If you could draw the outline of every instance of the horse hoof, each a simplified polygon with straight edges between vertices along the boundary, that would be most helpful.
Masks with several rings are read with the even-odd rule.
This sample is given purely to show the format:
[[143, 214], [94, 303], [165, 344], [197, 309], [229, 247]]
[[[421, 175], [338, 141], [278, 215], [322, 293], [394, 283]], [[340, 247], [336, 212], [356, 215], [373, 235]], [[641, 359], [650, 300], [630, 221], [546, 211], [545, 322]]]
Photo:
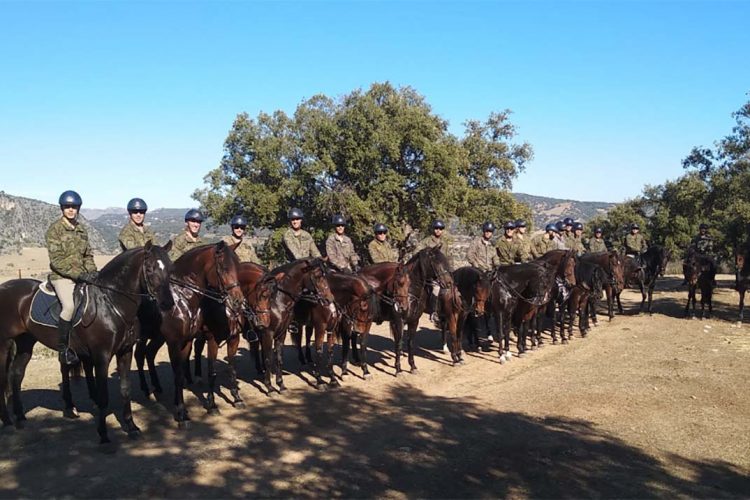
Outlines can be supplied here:
[[511, 353], [509, 352], [508, 351], [505, 355], [505, 357], [506, 361], [511, 362], [513, 358]]
[[237, 409], [245, 409], [246, 407], [246, 403], [245, 405], [244, 401], [238, 400], [233, 403], [233, 407]]
[[127, 434], [129, 439], [133, 440], [137, 440], [141, 438], [142, 436], [140, 429], [136, 429], [129, 431]]
[[207, 408], [207, 414], [211, 416], [216, 416], [220, 415], [220, 412], [218, 408], [217, 407]]
[[189, 428], [189, 421], [185, 420], [181, 421], [178, 421], [178, 429], [183, 430], [188, 430]]
[[315, 388], [319, 391], [324, 392], [328, 390], [328, 386], [324, 383], [322, 382], [320, 382], [316, 384]]
[[500, 365], [501, 364], [505, 364], [507, 362], [504, 356], [502, 354], [499, 358]]
[[558, 340], [557, 339], [553, 339], [552, 342], [553, 345], [557, 345], [558, 344]]
[[520, 352], [518, 355], [519, 358], [523, 358], [527, 357], [527, 353], [525, 352]]
[[398, 371], [396, 371], [395, 376], [397, 378], [403, 378], [405, 374], [406, 373], [400, 370]]
[[78, 410], [74, 407], [70, 408], [65, 408], [63, 412], [63, 416], [66, 418], [73, 419], [81, 418], [80, 417]]
[[288, 390], [286, 386], [284, 385], [279, 385], [279, 386], [278, 390], [280, 394], [284, 393], [285, 392]]
[[153, 390], [153, 394], [155, 398], [164, 393], [161, 387], [155, 387]]
[[116, 446], [107, 438], [102, 438], [100, 441], [99, 452], [106, 454], [114, 454], [116, 451]]
[[371, 373], [367, 373], [363, 375], [364, 380], [368, 380], [368, 381], [372, 379], [373, 377]]
[[281, 396], [280, 392], [279, 392], [274, 389], [267, 389], [267, 396], [272, 399], [276, 399], [280, 397]]
[[561, 341], [563, 345], [568, 344], [569, 342], [569, 340], [568, 339], [564, 339]]
[[415, 367], [413, 368], [411, 368], [410, 373], [413, 375], [418, 375], [419, 373], [418, 369]]

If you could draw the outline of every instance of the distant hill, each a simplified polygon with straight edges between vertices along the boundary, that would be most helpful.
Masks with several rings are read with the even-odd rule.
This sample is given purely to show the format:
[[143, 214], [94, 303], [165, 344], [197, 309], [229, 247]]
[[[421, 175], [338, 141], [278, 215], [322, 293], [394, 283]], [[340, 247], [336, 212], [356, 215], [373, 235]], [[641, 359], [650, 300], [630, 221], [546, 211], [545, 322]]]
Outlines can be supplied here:
[[551, 198], [532, 195], [521, 193], [513, 193], [513, 196], [519, 201], [527, 204], [531, 207], [533, 215], [535, 229], [543, 228], [547, 223], [554, 222], [564, 217], [570, 217], [577, 221], [585, 222], [599, 215], [605, 214], [616, 205], [615, 203], [583, 201]]
[[[23, 247], [38, 247], [44, 245], [44, 236], [49, 225], [61, 215], [58, 206], [37, 200], [13, 196], [0, 191], [0, 253], [14, 252]], [[517, 200], [530, 205], [533, 215], [534, 228], [539, 228], [550, 222], [566, 216], [585, 222], [598, 215], [605, 213], [616, 204], [603, 202], [591, 202], [550, 198], [519, 193], [513, 193]], [[81, 220], [88, 227], [93, 249], [98, 254], [110, 254], [119, 252], [118, 236], [121, 229], [127, 221], [127, 213], [124, 208], [113, 207], [104, 209], [83, 208], [81, 212]], [[188, 208], [160, 208], [149, 211], [146, 221], [156, 233], [158, 242], [164, 243], [170, 238], [184, 229], [183, 217]], [[208, 242], [217, 240], [230, 231], [228, 225], [215, 225], [210, 220], [202, 227], [201, 236]], [[258, 235], [262, 237], [268, 232], [264, 231]]]

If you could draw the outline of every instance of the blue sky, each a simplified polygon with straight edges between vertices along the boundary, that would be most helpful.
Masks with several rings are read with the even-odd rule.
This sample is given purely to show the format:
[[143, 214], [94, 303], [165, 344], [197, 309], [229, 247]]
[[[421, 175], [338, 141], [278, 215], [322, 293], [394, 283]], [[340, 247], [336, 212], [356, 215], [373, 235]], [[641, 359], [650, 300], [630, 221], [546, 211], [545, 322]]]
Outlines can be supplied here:
[[64, 189], [77, 189], [89, 209], [124, 205], [133, 195], [145, 198], [151, 208], [194, 206], [190, 195], [221, 159], [223, 142], [237, 112], [292, 111], [300, 101], [320, 92], [334, 97], [385, 80], [416, 88], [459, 136], [466, 119], [483, 119], [492, 111], [510, 108], [521, 140], [532, 143], [536, 158], [515, 182], [514, 191], [587, 200], [619, 201], [639, 194], [643, 185], [659, 183], [682, 174], [681, 161], [695, 145], [709, 145], [731, 131], [731, 114], [749, 99], [750, 2], [695, 1], [457, 2], [311, 2], [97, 2], [0, 2], [0, 191], [54, 202]]

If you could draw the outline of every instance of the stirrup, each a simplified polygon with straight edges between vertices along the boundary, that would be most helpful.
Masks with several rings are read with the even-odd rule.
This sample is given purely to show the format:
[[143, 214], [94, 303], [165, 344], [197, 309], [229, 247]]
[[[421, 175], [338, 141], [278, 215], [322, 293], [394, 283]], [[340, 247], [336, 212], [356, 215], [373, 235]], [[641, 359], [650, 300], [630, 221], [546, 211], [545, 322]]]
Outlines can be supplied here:
[[254, 329], [250, 328], [248, 328], [244, 333], [244, 338], [250, 343], [259, 341], [259, 338], [257, 334]]
[[435, 326], [440, 327], [441, 325], [440, 318], [437, 312], [433, 312], [430, 316], [430, 320], [432, 321]]
[[59, 362], [68, 366], [77, 364], [80, 362], [78, 357], [76, 353], [69, 346], [65, 346], [63, 350], [59, 351]]

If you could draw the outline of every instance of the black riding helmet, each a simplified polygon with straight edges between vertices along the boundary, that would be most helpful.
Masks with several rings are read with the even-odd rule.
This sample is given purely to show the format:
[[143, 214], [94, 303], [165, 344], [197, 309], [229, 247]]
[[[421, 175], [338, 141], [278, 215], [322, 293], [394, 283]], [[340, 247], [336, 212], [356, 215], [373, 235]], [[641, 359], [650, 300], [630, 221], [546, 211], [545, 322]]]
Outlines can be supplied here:
[[67, 190], [60, 195], [59, 200], [59, 207], [67, 206], [71, 206], [80, 207], [82, 204], [82, 200], [80, 196], [77, 192], [71, 190]]
[[304, 215], [301, 209], [297, 208], [291, 208], [288, 212], [287, 216], [288, 220], [299, 219], [303, 219]]
[[573, 225], [573, 230], [583, 230], [584, 227], [582, 223], [580, 222], [575, 222]]
[[520, 219], [519, 219], [514, 222], [516, 228], [523, 228], [527, 227], [527, 226], [524, 220]]
[[564, 226], [571, 226], [574, 224], [574, 220], [572, 219], [573, 218], [567, 217], [563, 219], [563, 222]]
[[432, 229], [445, 229], [445, 224], [442, 220], [438, 219], [437, 219], [433, 221], [432, 225]]
[[194, 208], [187, 211], [184, 218], [185, 222], [191, 221], [198, 222], [202, 223], [205, 219], [203, 213], [199, 210]]
[[383, 232], [381, 233], [386, 233], [389, 231], [388, 230], [387, 226], [381, 223], [376, 223], [373, 228], [373, 231], [376, 233]]
[[492, 222], [488, 221], [486, 221], [482, 226], [483, 233], [484, 232], [494, 232], [495, 230], [495, 226]]
[[636, 223], [631, 223], [630, 229], [632, 230], [635, 229], [640, 229], [639, 225]]
[[340, 214], [337, 214], [332, 217], [331, 225], [336, 226], [346, 226], [346, 222], [344, 217]]
[[600, 227], [596, 227], [594, 231], [595, 234], [600, 233], [598, 234], [603, 234], [603, 229]]
[[708, 230], [709, 228], [708, 224], [704, 223], [701, 223], [699, 227], [699, 230]]
[[230, 222], [230, 226], [234, 227], [235, 226], [247, 227], [248, 224], [246, 218], [241, 215], [238, 214], [233, 217]]
[[508, 221], [503, 225], [504, 230], [512, 230], [516, 227], [513, 221]]
[[546, 225], [545, 230], [547, 232], [552, 231], [556, 233], [558, 233], [559, 232], [557, 227], [556, 224], [550, 223]]
[[128, 202], [127, 206], [127, 210], [130, 214], [136, 211], [141, 211], [146, 212], [148, 208], [146, 203], [143, 199], [139, 198], [133, 198]]

